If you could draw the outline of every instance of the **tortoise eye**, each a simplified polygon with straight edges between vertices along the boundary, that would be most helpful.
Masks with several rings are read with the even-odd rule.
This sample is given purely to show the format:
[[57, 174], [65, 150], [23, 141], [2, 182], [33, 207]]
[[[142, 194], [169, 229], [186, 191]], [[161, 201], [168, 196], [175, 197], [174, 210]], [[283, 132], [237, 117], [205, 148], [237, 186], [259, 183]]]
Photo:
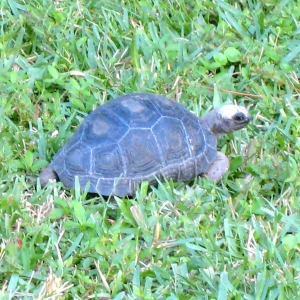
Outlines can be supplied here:
[[241, 121], [245, 120], [245, 118], [244, 114], [237, 114], [232, 118], [236, 121]]

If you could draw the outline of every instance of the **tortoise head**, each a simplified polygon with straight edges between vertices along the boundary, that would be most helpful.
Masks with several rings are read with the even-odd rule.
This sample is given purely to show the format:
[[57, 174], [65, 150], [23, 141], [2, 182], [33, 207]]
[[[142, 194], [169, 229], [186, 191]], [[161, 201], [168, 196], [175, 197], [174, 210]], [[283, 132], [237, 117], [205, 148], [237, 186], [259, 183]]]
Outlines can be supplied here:
[[248, 111], [245, 107], [241, 106], [233, 105], [226, 105], [211, 111], [213, 119], [209, 123], [211, 131], [217, 135], [217, 136], [238, 130], [246, 127], [252, 118]]

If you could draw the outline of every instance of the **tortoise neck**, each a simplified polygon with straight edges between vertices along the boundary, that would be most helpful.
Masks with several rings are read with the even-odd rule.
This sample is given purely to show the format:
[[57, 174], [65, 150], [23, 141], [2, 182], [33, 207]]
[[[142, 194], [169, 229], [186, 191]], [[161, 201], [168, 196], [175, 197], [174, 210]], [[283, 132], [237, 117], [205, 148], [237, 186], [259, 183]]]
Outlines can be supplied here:
[[202, 124], [204, 124], [211, 130], [212, 130], [216, 123], [216, 114], [215, 110], [213, 110], [207, 113], [203, 116], [200, 119]]
[[218, 117], [217, 119], [216, 109], [213, 110], [205, 114], [204, 116], [199, 119], [201, 119], [201, 123], [203, 124], [210, 129], [210, 131], [214, 133], [217, 138], [225, 134], [221, 129], [218, 123]]

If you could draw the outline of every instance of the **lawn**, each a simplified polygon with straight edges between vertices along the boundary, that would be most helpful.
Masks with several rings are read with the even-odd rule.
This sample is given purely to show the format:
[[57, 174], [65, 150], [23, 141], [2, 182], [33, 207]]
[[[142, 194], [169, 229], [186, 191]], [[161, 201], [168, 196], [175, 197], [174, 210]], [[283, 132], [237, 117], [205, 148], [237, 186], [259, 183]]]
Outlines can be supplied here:
[[[2, 0], [0, 14], [0, 229], [0, 299], [233, 299], [300, 299], [300, 116], [300, 66], [300, 1], [285, 0], [195, 1], [172, 0], [164, 1], [152, 0], [112, 1], [96, 0], [66, 1], [34, 0]], [[247, 128], [222, 137], [217, 147], [231, 159], [230, 170], [220, 183], [215, 184], [203, 177], [190, 182], [163, 182], [150, 190], [144, 181], [133, 199], [113, 197], [106, 199], [80, 191], [78, 186], [67, 191], [61, 183], [52, 183], [42, 189], [38, 178], [39, 174], [91, 110], [115, 97], [134, 92], [148, 92], [160, 94], [177, 101], [200, 116], [212, 109], [227, 103], [237, 103], [248, 108], [254, 119]]]

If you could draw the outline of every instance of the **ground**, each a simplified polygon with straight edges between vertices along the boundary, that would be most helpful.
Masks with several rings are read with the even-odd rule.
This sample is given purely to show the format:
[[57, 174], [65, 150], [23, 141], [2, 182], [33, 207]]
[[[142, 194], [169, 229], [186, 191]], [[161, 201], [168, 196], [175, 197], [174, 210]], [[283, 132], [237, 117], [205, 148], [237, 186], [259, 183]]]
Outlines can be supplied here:
[[[0, 299], [121, 299], [299, 299], [300, 281], [299, 247], [300, 243], [299, 199], [300, 115], [299, 95], [300, 3], [292, 0], [238, 1], [172, 1], [90, 1], [9, 0], [1, 2], [0, 67], [0, 239]], [[231, 159], [228, 175], [217, 185], [201, 177], [189, 183], [163, 183], [149, 192], [145, 181], [134, 198], [103, 198], [80, 191], [77, 184], [74, 190], [67, 190], [59, 183], [52, 183], [42, 190], [37, 176], [92, 109], [113, 98], [130, 92], [148, 92], [160, 94], [180, 102], [199, 116], [212, 109], [226, 103], [237, 103], [248, 108], [253, 117], [252, 123], [245, 129], [221, 138], [218, 148]]]

